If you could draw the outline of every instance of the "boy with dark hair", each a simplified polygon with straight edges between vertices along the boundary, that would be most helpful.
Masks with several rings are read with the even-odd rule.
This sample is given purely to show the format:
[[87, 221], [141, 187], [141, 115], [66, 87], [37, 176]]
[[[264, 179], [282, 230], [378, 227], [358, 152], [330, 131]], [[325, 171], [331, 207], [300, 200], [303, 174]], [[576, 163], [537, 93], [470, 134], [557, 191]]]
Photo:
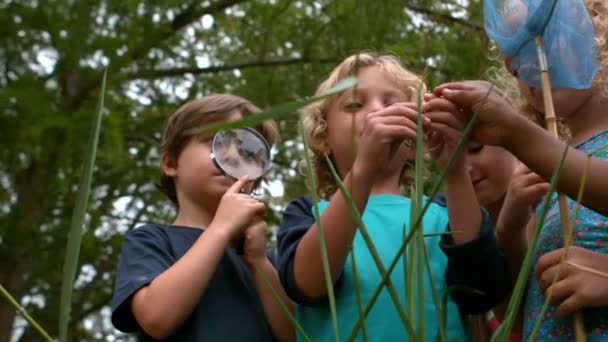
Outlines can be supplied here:
[[[275, 269], [266, 254], [266, 224], [262, 219], [265, 212], [264, 204], [254, 199], [242, 189], [252, 190], [247, 175], [234, 182], [221, 173], [212, 162], [210, 143], [213, 133], [185, 134], [188, 130], [212, 123], [233, 121], [260, 111], [252, 103], [238, 96], [219, 94], [200, 98], [187, 103], [170, 116], [161, 142], [161, 164], [162, 174], [159, 187], [178, 207], [177, 219], [170, 225], [147, 224], [128, 233], [123, 246], [117, 271], [114, 296], [112, 302], [112, 322], [117, 329], [127, 332], [138, 332], [141, 340], [200, 341], [295, 341], [293, 328], [279, 304], [265, 284], [267, 280], [291, 310], [293, 306], [281, 286]], [[277, 140], [277, 130], [274, 122], [266, 122], [255, 128], [271, 145]], [[237, 253], [235, 247], [242, 238], [244, 243], [242, 256]]]

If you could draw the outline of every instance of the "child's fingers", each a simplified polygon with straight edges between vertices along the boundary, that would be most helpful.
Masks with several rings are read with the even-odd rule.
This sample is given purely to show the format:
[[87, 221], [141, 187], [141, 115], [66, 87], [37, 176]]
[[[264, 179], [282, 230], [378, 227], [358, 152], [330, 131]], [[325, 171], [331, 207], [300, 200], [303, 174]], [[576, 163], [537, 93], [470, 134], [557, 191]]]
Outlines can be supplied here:
[[254, 209], [253, 214], [254, 212], [254, 217], [260, 219], [265, 216], [266, 212], [266, 208], [263, 202], [258, 201], [254, 199], [251, 199], [257, 202], [257, 203], [254, 204]]
[[459, 139], [462, 134], [461, 130], [454, 129], [454, 128], [444, 124], [443, 123], [433, 122], [431, 125], [431, 129], [432, 129], [439, 133], [443, 138], [443, 140], [453, 140], [455, 141]]
[[513, 170], [513, 174], [514, 176], [519, 175], [523, 175], [528, 174], [533, 172], [524, 164], [520, 162], [519, 162], [514, 171]]
[[476, 86], [470, 83], [462, 82], [448, 82], [450, 83], [445, 83], [438, 86], [433, 89], [433, 94], [437, 96], [442, 96], [443, 92], [447, 89], [456, 90], [465, 90], [467, 91], [474, 90], [478, 89], [478, 86]]
[[571, 296], [575, 291], [576, 280], [572, 278], [567, 278], [557, 282], [553, 286], [549, 286], [544, 293], [545, 297], [550, 293], [549, 304], [553, 305], [557, 305], [562, 302], [567, 298]]
[[549, 268], [540, 275], [540, 278], [538, 278], [538, 283], [542, 293], [545, 293], [546, 291], [551, 285], [555, 279], [556, 283], [567, 277], [571, 272], [571, 267], [564, 263], [562, 267], [559, 263]]
[[230, 186], [226, 192], [227, 193], [238, 193], [240, 192], [242, 188], [244, 188], [246, 184], [249, 180], [249, 177], [246, 175], [242, 177]]
[[452, 102], [442, 98], [437, 98], [426, 102], [423, 106], [424, 112], [447, 112], [451, 113], [455, 115], [459, 115], [460, 113], [459, 108]]
[[246, 234], [247, 238], [253, 238], [256, 236], [261, 235], [265, 236], [267, 230], [267, 226], [266, 222], [260, 219], [252, 223], [252, 225], [247, 229]]
[[[415, 104], [407, 103], [397, 103], [376, 112], [368, 114], [371, 118], [380, 117], [391, 117], [389, 116], [406, 117], [412, 120], [417, 121], [418, 116], [418, 112], [417, 108]], [[422, 118], [423, 124], [427, 125], [430, 124], [430, 120], [423, 115]]]
[[564, 255], [564, 248], [558, 248], [560, 249], [553, 250], [541, 256], [538, 261], [535, 270], [536, 279], [540, 279], [541, 275], [550, 268], [560, 263], [563, 253]]
[[444, 89], [441, 94], [445, 98], [450, 101], [454, 103], [459, 107], [469, 108], [475, 111], [478, 105], [486, 95], [488, 91], [487, 89], [481, 89], [473, 87], [473, 89], [469, 90], [456, 90], [449, 88]]
[[555, 317], [559, 319], [567, 317], [578, 311], [582, 308], [581, 302], [576, 295], [571, 295], [564, 300], [557, 308], [555, 312]]
[[433, 111], [425, 114], [430, 119], [432, 124], [434, 123], [438, 123], [446, 125], [455, 129], [460, 129], [458, 130], [464, 131], [465, 126], [463, 122], [453, 114], [449, 112], [437, 111]]
[[546, 195], [548, 191], [549, 185], [548, 183], [538, 183], [540, 184], [535, 184], [526, 188], [526, 195], [528, 203], [533, 206], [536, 207], [542, 198], [542, 197]]
[[535, 184], [543, 183], [547, 183], [547, 181], [534, 172], [528, 172], [530, 173], [525, 173], [521, 174], [518, 176], [521, 181], [523, 185], [527, 186]]
[[428, 93], [424, 94], [424, 101], [426, 102], [436, 99], [440, 98], [439, 97], [432, 93]]
[[397, 126], [412, 127], [416, 128], [416, 122], [410, 118], [409, 118], [405, 116], [387, 116], [383, 117], [377, 117], [371, 120], [376, 120], [378, 124], [389, 126]]

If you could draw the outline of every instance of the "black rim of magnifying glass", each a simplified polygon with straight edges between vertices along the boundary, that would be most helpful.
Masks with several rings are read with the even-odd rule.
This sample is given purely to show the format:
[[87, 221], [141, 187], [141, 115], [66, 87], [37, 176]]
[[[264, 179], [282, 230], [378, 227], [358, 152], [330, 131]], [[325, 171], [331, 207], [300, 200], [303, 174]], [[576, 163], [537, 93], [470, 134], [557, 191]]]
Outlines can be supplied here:
[[249, 180], [254, 182], [264, 177], [265, 174], [269, 171], [271, 167], [270, 154], [270, 146], [264, 137], [257, 131], [251, 128], [246, 127], [244, 128], [238, 128], [227, 130], [218, 131], [214, 136], [211, 142], [212, 151], [210, 155], [212, 161], [221, 174], [226, 177], [234, 181], [239, 180], [233, 176], [229, 174], [220, 166], [214, 153], [213, 148], [215, 141], [220, 133], [232, 130], [244, 130], [249, 132], [256, 136], [263, 143], [266, 148], [267, 153], [266, 157], [268, 162], [266, 167], [263, 171], [260, 176]]

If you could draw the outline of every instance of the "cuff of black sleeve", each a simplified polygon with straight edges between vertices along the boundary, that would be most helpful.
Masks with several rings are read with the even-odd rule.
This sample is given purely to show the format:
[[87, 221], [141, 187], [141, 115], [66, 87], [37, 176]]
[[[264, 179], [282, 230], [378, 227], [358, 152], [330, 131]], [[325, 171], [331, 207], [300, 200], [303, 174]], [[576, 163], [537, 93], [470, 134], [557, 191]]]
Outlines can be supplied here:
[[[286, 269], [286, 279], [285, 289], [289, 297], [294, 301], [299, 304], [309, 306], [324, 306], [328, 305], [329, 301], [329, 297], [326, 295], [316, 298], [311, 298], [303, 294], [298, 287], [295, 281], [294, 269], [293, 260], [291, 260], [285, 265]], [[339, 278], [334, 285], [334, 293], [336, 293], [341, 283], [342, 276], [341, 274]]]

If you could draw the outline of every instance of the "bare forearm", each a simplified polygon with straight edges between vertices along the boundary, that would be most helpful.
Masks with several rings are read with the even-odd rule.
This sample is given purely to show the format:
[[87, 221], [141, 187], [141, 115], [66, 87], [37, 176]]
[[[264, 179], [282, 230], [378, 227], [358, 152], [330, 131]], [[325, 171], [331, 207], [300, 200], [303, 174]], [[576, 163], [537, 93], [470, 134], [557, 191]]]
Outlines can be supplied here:
[[262, 303], [266, 318], [268, 321], [274, 335], [278, 341], [295, 341], [295, 337], [294, 328], [288, 317], [285, 313], [282, 307], [273, 295], [266, 282], [271, 286], [289, 311], [294, 315], [295, 309], [295, 305], [287, 296], [279, 281], [277, 273], [273, 266], [268, 259], [264, 259], [264, 261], [250, 267], [254, 275], [254, 280], [258, 295]]
[[481, 211], [468, 173], [464, 168], [461, 172], [457, 171], [451, 171], [446, 178], [446, 196], [450, 226], [453, 240], [455, 244], [461, 244], [469, 242], [478, 237], [481, 223]]
[[[535, 124], [526, 120], [518, 129], [514, 129], [511, 137], [505, 147], [509, 150], [521, 161], [532, 170], [548, 181], [557, 167], [563, 154], [566, 144], [551, 136], [552, 135]], [[608, 162], [595, 158], [591, 158], [582, 204], [594, 210], [603, 215], [608, 215], [608, 202], [606, 198], [608, 194], [608, 184], [605, 180], [608, 173]], [[571, 198], [577, 198], [581, 178], [583, 174], [583, 169], [587, 154], [573, 148], [569, 148], [559, 180], [557, 187], [560, 192]]]
[[163, 338], [168, 336], [179, 327], [182, 323], [191, 313], [205, 291], [229, 240], [228, 236], [222, 232], [216, 232], [210, 229], [201, 235], [201, 236], [184, 256], [168, 269], [157, 277], [147, 286], [138, 291], [135, 295], [131, 304], [134, 315], [139, 324], [146, 333], [156, 338]]
[[[319, 219], [323, 230], [332, 282], [337, 280], [342, 271], [352, 243], [356, 227], [355, 223], [351, 216], [348, 204], [339, 190], [332, 197], [329, 204]], [[323, 267], [318, 225], [314, 224], [308, 231], [301, 240], [295, 253], [294, 268], [294, 274], [297, 285], [304, 294], [311, 298], [317, 298], [326, 294], [325, 277], [323, 271]], [[357, 168], [353, 166], [353, 171], [346, 176], [344, 183], [360, 213], [363, 213], [366, 204], [371, 190], [372, 183], [363, 171], [359, 172]], [[350, 186], [354, 183], [352, 178], [356, 179], [356, 186]]]

